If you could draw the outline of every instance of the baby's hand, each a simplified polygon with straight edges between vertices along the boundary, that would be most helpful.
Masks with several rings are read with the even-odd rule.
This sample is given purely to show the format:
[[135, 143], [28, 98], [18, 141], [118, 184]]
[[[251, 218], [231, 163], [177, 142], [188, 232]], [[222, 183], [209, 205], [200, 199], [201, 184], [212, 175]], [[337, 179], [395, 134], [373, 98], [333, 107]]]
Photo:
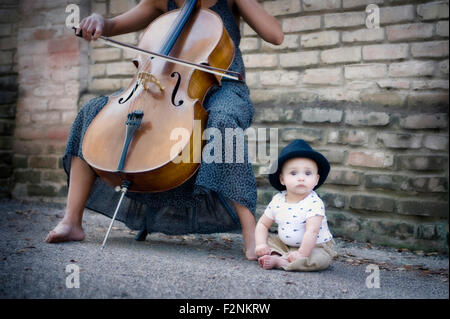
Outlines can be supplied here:
[[297, 251], [296, 251], [289, 253], [287, 256], [288, 261], [291, 262], [292, 262], [300, 258], [305, 258], [305, 256], [304, 256]]
[[255, 247], [255, 252], [258, 257], [265, 255], [270, 255], [270, 249], [268, 245], [266, 244], [260, 244]]

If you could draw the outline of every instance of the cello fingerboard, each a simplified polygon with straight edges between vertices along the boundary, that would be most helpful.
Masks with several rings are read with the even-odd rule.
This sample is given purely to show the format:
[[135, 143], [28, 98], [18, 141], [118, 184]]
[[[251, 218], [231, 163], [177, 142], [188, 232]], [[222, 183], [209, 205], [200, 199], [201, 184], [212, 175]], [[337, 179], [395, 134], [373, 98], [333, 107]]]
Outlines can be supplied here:
[[182, 7], [178, 16], [173, 23], [170, 28], [168, 32], [165, 40], [160, 50], [159, 54], [169, 55], [170, 52], [175, 43], [184, 27], [189, 19], [196, 6], [198, 0], [186, 0]]

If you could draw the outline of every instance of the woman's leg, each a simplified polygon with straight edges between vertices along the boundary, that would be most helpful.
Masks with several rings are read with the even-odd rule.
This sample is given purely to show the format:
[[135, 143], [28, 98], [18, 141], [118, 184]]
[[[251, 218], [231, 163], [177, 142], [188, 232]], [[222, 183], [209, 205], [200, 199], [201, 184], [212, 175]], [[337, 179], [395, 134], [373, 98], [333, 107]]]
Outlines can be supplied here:
[[240, 220], [240, 222], [242, 229], [242, 234], [244, 242], [244, 251], [245, 255], [248, 260], [256, 260], [257, 256], [255, 252], [255, 232], [256, 222], [254, 216], [251, 212], [247, 207], [240, 204], [233, 202]]
[[87, 163], [78, 157], [74, 156], [71, 161], [70, 178], [66, 208], [64, 217], [52, 231], [50, 231], [45, 240], [46, 242], [51, 243], [70, 241], [78, 241], [83, 240], [85, 236], [82, 227], [82, 218], [86, 202], [89, 197], [90, 191], [95, 179], [95, 175]]

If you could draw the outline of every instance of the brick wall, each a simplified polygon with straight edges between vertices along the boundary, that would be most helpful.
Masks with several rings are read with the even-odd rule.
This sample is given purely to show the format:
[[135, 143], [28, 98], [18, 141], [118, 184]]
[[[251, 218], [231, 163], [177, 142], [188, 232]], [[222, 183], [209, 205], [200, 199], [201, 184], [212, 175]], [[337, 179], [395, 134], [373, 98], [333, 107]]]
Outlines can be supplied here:
[[[73, 33], [65, 27], [66, 15], [65, 10], [68, 2], [60, 1], [36, 1], [26, 0], [18, 3], [16, 47], [15, 59], [18, 76], [19, 94], [16, 106], [16, 113], [13, 148], [14, 152], [13, 160], [14, 182], [11, 192], [13, 197], [24, 199], [38, 199], [52, 201], [56, 200], [63, 201], [67, 190], [65, 174], [61, 168], [60, 157], [64, 150], [69, 128], [77, 113], [80, 93], [87, 88], [88, 45], [74, 38]], [[84, 1], [69, 1], [79, 5], [82, 13], [87, 14], [89, 2]]]
[[13, 132], [14, 126], [15, 110], [18, 92], [17, 79], [17, 70], [14, 58], [16, 53], [16, 35], [17, 23], [16, 23], [18, 7], [16, 1], [2, 1], [0, 4], [0, 196], [9, 196], [12, 185], [12, 177], [13, 171], [12, 167], [13, 149]]
[[[247, 25], [243, 25], [241, 47], [247, 69], [247, 78], [256, 110], [252, 128], [276, 129], [279, 143], [275, 152], [295, 138], [303, 138], [327, 156], [333, 166], [329, 178], [319, 192], [326, 203], [329, 220], [334, 234], [363, 241], [417, 249], [448, 251], [448, 1], [353, 0], [260, 1], [282, 24], [286, 39], [280, 47], [263, 42]], [[20, 87], [14, 143], [14, 178], [13, 197], [64, 201], [66, 191], [65, 178], [60, 162], [68, 129], [80, 105], [90, 98], [127, 86], [136, 69], [129, 61], [133, 55], [115, 48], [107, 47], [98, 42], [87, 47], [82, 41], [74, 41], [71, 32], [63, 28], [66, 2], [38, 1], [20, 1], [20, 8], [16, 58]], [[134, 6], [136, 0], [92, 0], [80, 2], [84, 10], [114, 16]], [[255, 161], [254, 168], [258, 183], [259, 214], [274, 193], [267, 181], [262, 163]], [[379, 7], [379, 28], [367, 28], [366, 6], [373, 3]], [[122, 41], [134, 44], [138, 41], [137, 33], [116, 37]], [[2, 54], [9, 49], [2, 47]]]
[[[285, 42], [279, 47], [270, 45], [259, 39], [248, 26], [244, 26], [241, 48], [245, 54], [248, 81], [256, 107], [254, 127], [277, 127], [281, 148], [295, 138], [302, 138], [327, 155], [332, 165], [328, 180], [319, 192], [326, 203], [328, 216], [334, 234], [363, 241], [409, 247], [415, 249], [448, 249], [448, 11], [448, 1], [324, 0], [282, 1], [263, 1], [264, 6], [281, 21], [285, 35]], [[366, 23], [366, 8], [371, 3], [379, 7], [379, 28], [367, 28]], [[260, 204], [266, 204], [274, 192], [261, 174], [258, 178]]]

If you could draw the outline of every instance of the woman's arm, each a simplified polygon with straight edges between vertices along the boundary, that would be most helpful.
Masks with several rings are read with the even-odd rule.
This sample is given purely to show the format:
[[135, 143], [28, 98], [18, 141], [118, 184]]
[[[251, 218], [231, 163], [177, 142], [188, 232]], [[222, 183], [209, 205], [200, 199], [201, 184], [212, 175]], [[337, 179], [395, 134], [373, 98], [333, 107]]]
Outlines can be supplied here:
[[80, 25], [76, 32], [83, 31], [83, 38], [89, 41], [98, 39], [99, 35], [111, 36], [138, 31], [144, 28], [152, 21], [164, 12], [163, 9], [166, 4], [166, 0], [141, 0], [137, 6], [126, 12], [111, 19], [107, 19], [96, 13], [94, 13], [81, 21]]
[[245, 22], [261, 36], [264, 40], [273, 44], [278, 45], [282, 44], [284, 37], [281, 25], [278, 20], [266, 12], [264, 8], [255, 0], [235, 0], [235, 4], [237, 5], [240, 14], [243, 18]]

